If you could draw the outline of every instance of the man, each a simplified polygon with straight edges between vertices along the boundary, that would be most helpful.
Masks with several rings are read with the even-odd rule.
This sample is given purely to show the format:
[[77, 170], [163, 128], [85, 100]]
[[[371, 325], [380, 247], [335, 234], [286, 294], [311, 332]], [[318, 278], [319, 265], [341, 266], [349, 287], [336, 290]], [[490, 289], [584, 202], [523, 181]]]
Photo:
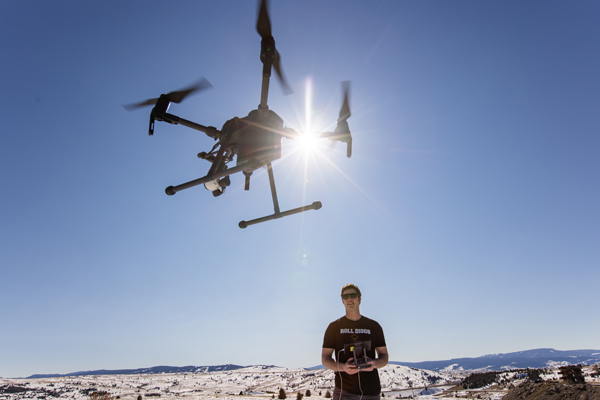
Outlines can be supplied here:
[[[381, 386], [377, 369], [385, 366], [388, 362], [388, 353], [382, 328], [377, 322], [361, 315], [359, 308], [361, 301], [361, 293], [357, 286], [349, 284], [342, 288], [342, 300], [346, 312], [345, 316], [331, 323], [325, 333], [322, 352], [322, 363], [326, 368], [336, 371], [335, 378], [335, 386], [333, 400], [376, 400], [380, 399]], [[367, 367], [357, 368], [352, 352], [344, 351], [344, 345], [371, 340], [371, 350], [367, 352]], [[336, 362], [332, 357], [335, 351]]]

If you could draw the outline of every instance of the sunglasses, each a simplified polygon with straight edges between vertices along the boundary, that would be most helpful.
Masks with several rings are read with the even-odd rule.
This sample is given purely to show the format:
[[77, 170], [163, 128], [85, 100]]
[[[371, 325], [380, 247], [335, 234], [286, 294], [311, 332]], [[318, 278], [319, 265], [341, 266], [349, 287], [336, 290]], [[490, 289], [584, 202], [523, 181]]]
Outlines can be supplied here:
[[351, 299], [355, 299], [359, 296], [358, 295], [357, 293], [347, 293], [349, 294], [344, 294], [341, 296], [343, 300]]

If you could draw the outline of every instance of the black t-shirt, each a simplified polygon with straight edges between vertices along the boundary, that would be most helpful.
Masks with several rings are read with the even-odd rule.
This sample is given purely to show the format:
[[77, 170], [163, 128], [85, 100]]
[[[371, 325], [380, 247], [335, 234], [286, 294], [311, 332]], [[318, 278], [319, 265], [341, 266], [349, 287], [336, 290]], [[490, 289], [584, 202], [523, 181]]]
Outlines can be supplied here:
[[[345, 363], [349, 358], [353, 356], [352, 353], [346, 354], [340, 350], [344, 349], [344, 345], [360, 341], [371, 340], [371, 350], [367, 352], [367, 356], [372, 359], [376, 358], [375, 348], [386, 346], [383, 331], [380, 325], [375, 321], [363, 316], [357, 321], [348, 320], [345, 316], [330, 323], [325, 333], [323, 344], [323, 348], [335, 349], [335, 359], [341, 364]], [[380, 381], [376, 368], [372, 371], [368, 372], [360, 372], [351, 376], [345, 372], [335, 373], [335, 386], [345, 391], [356, 394], [361, 394], [361, 388], [364, 395], [379, 395], [381, 391]], [[340, 374], [342, 378], [342, 382], [340, 382]]]

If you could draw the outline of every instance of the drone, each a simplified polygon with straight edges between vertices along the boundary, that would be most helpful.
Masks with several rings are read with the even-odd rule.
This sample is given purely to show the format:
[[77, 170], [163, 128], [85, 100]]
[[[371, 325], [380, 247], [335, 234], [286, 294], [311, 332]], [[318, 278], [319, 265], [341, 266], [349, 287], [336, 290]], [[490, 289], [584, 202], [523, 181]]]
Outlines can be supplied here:
[[[255, 170], [265, 167], [267, 168], [274, 208], [274, 214], [252, 220], [238, 222], [240, 228], [307, 211], [320, 209], [322, 205], [320, 201], [316, 201], [311, 204], [285, 211], [280, 211], [271, 162], [281, 158], [281, 142], [283, 137], [292, 139], [300, 137], [300, 133], [292, 128], [284, 127], [282, 118], [269, 108], [267, 104], [271, 72], [274, 69], [285, 94], [290, 94], [291, 90], [284, 76], [281, 65], [281, 57], [275, 46], [267, 4], [267, 0], [260, 0], [256, 29], [261, 38], [261, 46], [260, 59], [263, 65], [261, 96], [260, 104], [245, 117], [241, 118], [235, 117], [225, 122], [221, 130], [211, 126], [205, 126], [168, 113], [171, 103], [179, 103], [192, 94], [213, 87], [205, 77], [189, 87], [141, 102], [122, 106], [129, 111], [154, 104], [151, 112], [148, 134], [153, 135], [156, 121], [185, 126], [202, 132], [217, 142], [209, 152], [199, 152], [198, 158], [208, 161], [211, 165], [206, 176], [175, 186], [166, 187], [165, 193], [171, 196], [180, 191], [202, 184], [216, 197], [222, 195], [231, 183], [230, 176], [241, 171], [245, 177], [245, 191], [250, 189], [250, 177]], [[337, 121], [337, 126], [333, 132], [317, 132], [316, 137], [347, 143], [346, 154], [348, 158], [352, 156], [352, 139], [347, 120], [351, 115], [349, 104], [349, 81], [342, 82], [343, 102]], [[235, 167], [227, 165], [236, 158]]]

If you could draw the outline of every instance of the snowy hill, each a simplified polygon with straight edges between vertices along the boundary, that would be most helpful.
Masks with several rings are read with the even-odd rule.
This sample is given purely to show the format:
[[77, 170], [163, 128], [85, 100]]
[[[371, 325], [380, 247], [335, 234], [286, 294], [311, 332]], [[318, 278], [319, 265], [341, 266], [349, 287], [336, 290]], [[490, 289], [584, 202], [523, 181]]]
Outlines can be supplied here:
[[[259, 365], [244, 367], [233, 365], [198, 367], [157, 367], [133, 370], [120, 370], [125, 372], [120, 374], [104, 370], [83, 372], [51, 377], [41, 376], [19, 379], [0, 379], [0, 400], [44, 399], [50, 397], [68, 400], [89, 400], [92, 393], [105, 393], [107, 400], [131, 400], [153, 398], [157, 400], [175, 398], [182, 400], [210, 400], [217, 398], [224, 400], [235, 400], [257, 398], [274, 398], [282, 387], [291, 399], [294, 393], [305, 394], [310, 391], [315, 400], [324, 400], [328, 391], [333, 390], [334, 372], [326, 369], [290, 369], [282, 367]], [[430, 362], [434, 368], [430, 370], [392, 363], [379, 370], [383, 393], [390, 397], [413, 394], [428, 396], [447, 390], [456, 382], [470, 374], [472, 369], [481, 368], [499, 370], [513, 368], [535, 367], [541, 363], [543, 367], [580, 363], [593, 364], [599, 362], [600, 351], [592, 350], [558, 351], [551, 349], [538, 349], [514, 353], [489, 355], [481, 357]], [[541, 377], [546, 380], [558, 381], [559, 376], [558, 370], [548, 370]], [[503, 380], [512, 382], [520, 376], [514, 371], [503, 376]], [[509, 389], [505, 386], [498, 386], [494, 399], [498, 399]], [[591, 370], [586, 372], [590, 380], [592, 367], [587, 367]], [[448, 395], [454, 397], [458, 392], [452, 392]]]
[[409, 362], [390, 362], [390, 364], [396, 364], [408, 366], [416, 368], [437, 371], [460, 370], [483, 370], [496, 371], [517, 368], [554, 368], [561, 365], [577, 364], [592, 365], [600, 362], [600, 350], [576, 350], [562, 351], [549, 348], [537, 349], [517, 352], [500, 354], [492, 354], [474, 358], [463, 358], [439, 361]]
[[[32, 379], [0, 379], [0, 400], [25, 400], [54, 398], [58, 400], [148, 400], [227, 400], [264, 400], [277, 397], [280, 388], [286, 392], [288, 399], [300, 398], [299, 394], [305, 394], [304, 400], [325, 400], [333, 388], [334, 372], [326, 369], [310, 370], [258, 365], [234, 369], [210, 371], [206, 370], [178, 373], [67, 376]], [[453, 385], [468, 373], [457, 371], [427, 371], [399, 365], [389, 365], [379, 370], [385, 398], [396, 398], [414, 395], [421, 399], [450, 398], [484, 398], [499, 400], [513, 388], [523, 384], [529, 377], [523, 371], [501, 372], [491, 385], [467, 389]], [[559, 370], [547, 370], [538, 377], [558, 386]], [[600, 384], [595, 367], [585, 367], [583, 372], [588, 383]]]
[[[15, 400], [27, 398], [55, 397], [79, 400], [87, 400], [92, 392], [106, 392], [115, 398], [135, 400], [140, 394], [143, 398], [150, 397], [164, 398], [171, 397], [195, 397], [222, 395], [236, 396], [243, 395], [269, 395], [277, 392], [281, 387], [288, 393], [306, 393], [307, 389], [317, 397], [333, 389], [334, 371], [323, 369], [310, 371], [305, 369], [292, 369], [270, 366], [251, 366], [243, 368], [215, 371], [201, 371], [178, 373], [144, 374], [65, 376], [49, 378], [27, 379], [0, 379], [0, 398]], [[383, 391], [389, 391], [409, 388], [430, 386], [435, 383], [439, 385], [457, 380], [455, 373], [417, 370], [409, 367], [394, 365], [389, 365], [379, 370]]]
[[164, 366], [159, 366], [148, 368], [113, 370], [104, 370], [82, 371], [65, 374], [37, 374], [29, 376], [27, 379], [59, 377], [75, 376], [98, 375], [109, 375], [150, 374], [173, 373], [198, 372], [205, 372], [222, 371], [238, 369], [245, 367], [229, 364], [224, 365], [212, 366], [186, 366], [182, 367]]
[[[502, 370], [517, 368], [554, 368], [561, 365], [578, 364], [592, 365], [600, 362], [600, 350], [575, 350], [563, 351], [546, 348], [509, 353], [492, 354], [474, 358], [462, 358], [438, 361], [408, 362], [401, 362], [391, 361], [390, 364], [399, 365], [420, 369], [434, 371]], [[27, 379], [75, 376], [98, 375], [130, 375], [149, 374], [214, 372], [253, 368], [267, 368], [263, 366], [247, 367], [237, 365], [228, 364], [213, 366], [186, 366], [182, 367], [162, 366], [134, 369], [81, 371], [65, 374], [40, 374], [30, 375]], [[314, 371], [325, 368], [319, 365], [305, 370]], [[273, 365], [268, 368], [278, 368]]]

